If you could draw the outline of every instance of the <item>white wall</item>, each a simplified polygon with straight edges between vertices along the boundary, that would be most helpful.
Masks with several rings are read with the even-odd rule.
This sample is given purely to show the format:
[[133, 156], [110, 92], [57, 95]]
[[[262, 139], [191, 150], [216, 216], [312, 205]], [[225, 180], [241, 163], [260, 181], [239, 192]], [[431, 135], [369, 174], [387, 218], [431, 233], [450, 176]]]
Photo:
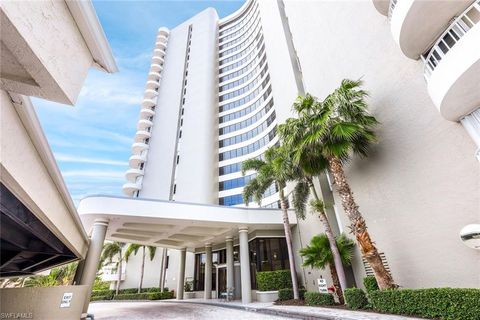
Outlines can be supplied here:
[[[369, 230], [380, 251], [385, 252], [396, 282], [403, 287], [478, 287], [480, 283], [478, 268], [480, 264], [480, 252], [469, 249], [461, 243], [458, 234], [463, 225], [480, 221], [480, 184], [478, 163], [472, 155], [476, 147], [460, 124], [444, 120], [431, 101], [423, 77], [423, 63], [405, 58], [394, 42], [387, 19], [376, 11], [371, 1], [357, 2], [308, 2], [286, 1], [286, 10], [292, 29], [294, 42], [301, 62], [307, 91], [322, 98], [338, 86], [343, 78], [363, 79], [370, 94], [369, 102], [372, 112], [381, 123], [377, 131], [380, 140], [367, 160], [356, 159], [347, 169], [346, 173], [360, 208], [366, 219]], [[359, 284], [364, 273], [361, 262], [357, 257], [354, 270]], [[349, 225], [343, 214], [342, 225]], [[340, 205], [340, 200], [336, 197], [336, 203]]]
[[[147, 248], [146, 252], [145, 267], [143, 283], [143, 288], [156, 287], [160, 286], [161, 261], [163, 248], [157, 248], [155, 256], [153, 260], [150, 260]], [[141, 248], [136, 255], [132, 253], [124, 270], [125, 274], [125, 280], [121, 282], [120, 288], [137, 288], [139, 284], [142, 260], [142, 253]], [[174, 249], [168, 249], [169, 263], [166, 273], [165, 287], [176, 290], [178, 275], [177, 277], [179, 262], [179, 251]], [[187, 252], [186, 259], [186, 263], [185, 278], [193, 277], [194, 254], [190, 252]]]

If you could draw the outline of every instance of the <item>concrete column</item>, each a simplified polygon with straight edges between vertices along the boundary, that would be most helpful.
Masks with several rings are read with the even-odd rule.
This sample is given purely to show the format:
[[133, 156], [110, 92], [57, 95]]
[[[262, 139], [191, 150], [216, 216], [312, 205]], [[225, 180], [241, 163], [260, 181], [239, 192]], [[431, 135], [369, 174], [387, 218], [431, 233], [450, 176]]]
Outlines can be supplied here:
[[181, 250], [180, 248], [180, 257], [178, 274], [177, 285], [177, 293], [176, 291], [177, 296], [177, 300], [183, 300], [184, 290], [185, 269], [186, 252], [186, 248], [182, 248]]
[[79, 277], [79, 285], [86, 285], [90, 286], [87, 291], [87, 295], [85, 301], [83, 312], [85, 313], [87, 312], [91, 293], [101, 255], [106, 234], [109, 222], [109, 219], [96, 219], [94, 222], [88, 250], [86, 257], [83, 263], [83, 267], [81, 271], [81, 275]]
[[240, 256], [240, 263], [241, 275], [242, 289], [241, 287], [242, 295], [242, 304], [252, 303], [251, 289], [251, 285], [250, 264], [249, 257], [248, 234], [248, 228], [244, 227], [245, 228], [239, 228], [239, 234]]
[[205, 245], [206, 258], [205, 267], [205, 274], [204, 281], [205, 279], [204, 288], [204, 299], [211, 299], [212, 285], [212, 265], [213, 267], [212, 258], [212, 244], [208, 243], [206, 244]]
[[229, 288], [234, 288], [234, 266], [233, 245], [233, 238], [231, 237], [227, 237], [226, 240], [226, 287]]

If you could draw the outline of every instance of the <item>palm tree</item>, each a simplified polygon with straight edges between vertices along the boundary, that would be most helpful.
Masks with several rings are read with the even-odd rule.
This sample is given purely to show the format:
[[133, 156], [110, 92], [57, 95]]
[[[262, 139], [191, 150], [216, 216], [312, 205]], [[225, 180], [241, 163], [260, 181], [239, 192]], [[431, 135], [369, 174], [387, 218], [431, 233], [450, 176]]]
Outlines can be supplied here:
[[[328, 162], [319, 154], [316, 147], [306, 146], [302, 150], [298, 150], [298, 145], [291, 144], [292, 140], [297, 143], [297, 137], [303, 135], [304, 119], [295, 119], [291, 118], [284, 124], [280, 125], [278, 131], [280, 136], [285, 142], [284, 147], [288, 149], [287, 156], [291, 157], [295, 152], [300, 155], [290, 162], [297, 167], [301, 174], [298, 178], [293, 194], [293, 205], [298, 217], [302, 219], [305, 219], [306, 206], [309, 196], [312, 195], [313, 199], [310, 203], [313, 212], [317, 214], [324, 228], [325, 233], [329, 241], [334, 260], [333, 266], [335, 267], [339, 281], [339, 285], [335, 286], [340, 302], [344, 304], [343, 291], [347, 285], [345, 272], [341, 261], [341, 257], [338, 249], [336, 245], [335, 237], [325, 211], [325, 206], [323, 202], [319, 197], [313, 182], [313, 178], [323, 173], [328, 166]], [[294, 138], [291, 139], [292, 134]]]
[[[330, 270], [333, 283], [340, 301], [343, 305], [344, 301], [342, 291], [337, 289], [340, 284], [334, 263], [334, 257], [330, 243], [329, 238], [326, 234], [322, 234], [313, 237], [311, 240], [309, 245], [299, 251], [300, 255], [304, 258], [303, 266], [320, 269], [324, 269], [327, 265]], [[354, 242], [348, 238], [343, 234], [342, 234], [336, 238], [336, 247], [338, 248], [343, 265], [347, 266], [351, 264]], [[338, 295], [339, 292], [342, 296]]]
[[383, 264], [379, 253], [368, 232], [366, 223], [360, 211], [346, 178], [343, 166], [349, 160], [353, 154], [363, 157], [367, 156], [371, 145], [377, 140], [374, 129], [378, 122], [373, 116], [368, 113], [366, 100], [367, 92], [361, 89], [362, 81], [356, 81], [345, 79], [338, 88], [321, 102], [310, 95], [298, 98], [293, 108], [299, 115], [303, 128], [288, 137], [289, 143], [298, 145], [296, 156], [297, 161], [305, 148], [316, 148], [319, 156], [328, 162], [328, 167], [331, 172], [345, 212], [351, 223], [351, 229], [359, 245], [362, 254], [372, 268], [380, 288], [385, 289], [397, 287], [392, 277]]
[[117, 263], [117, 269], [118, 277], [116, 283], [116, 295], [120, 294], [119, 293], [119, 289], [121, 280], [122, 268], [122, 263], [123, 259], [122, 250], [124, 246], [124, 243], [113, 241], [115, 242], [109, 242], [104, 244], [101, 259], [102, 264], [106, 261], [110, 262], [111, 264], [113, 258], [118, 255], [119, 259]]
[[147, 247], [149, 251], [149, 257], [152, 262], [156, 252], [156, 247], [152, 246], [148, 246], [137, 244], [130, 244], [127, 248], [125, 252], [125, 259], [128, 263], [129, 256], [134, 252], [135, 256], [140, 248], [142, 249], [142, 261], [140, 279], [138, 289], [138, 293], [141, 293], [143, 283], [145, 260], [146, 251], [145, 253], [145, 247]]
[[43, 287], [56, 286], [69, 285], [72, 283], [76, 270], [78, 264], [77, 262], [73, 262], [57, 267], [51, 269], [48, 275], [41, 275], [30, 277], [24, 281], [24, 286], [29, 287]]
[[294, 255], [292, 245], [292, 238], [288, 215], [288, 207], [284, 191], [287, 181], [292, 180], [293, 175], [292, 166], [286, 162], [289, 157], [284, 157], [285, 149], [281, 147], [270, 147], [265, 153], [265, 161], [260, 159], [251, 159], [247, 160], [242, 163], [242, 172], [243, 176], [248, 170], [256, 170], [256, 176], [245, 185], [243, 192], [244, 201], [247, 206], [252, 197], [260, 206], [263, 195], [268, 188], [274, 184], [276, 185], [279, 195], [280, 203], [283, 216], [283, 223], [289, 258], [289, 263], [292, 281], [292, 285], [294, 294], [294, 299], [299, 299], [299, 294]]

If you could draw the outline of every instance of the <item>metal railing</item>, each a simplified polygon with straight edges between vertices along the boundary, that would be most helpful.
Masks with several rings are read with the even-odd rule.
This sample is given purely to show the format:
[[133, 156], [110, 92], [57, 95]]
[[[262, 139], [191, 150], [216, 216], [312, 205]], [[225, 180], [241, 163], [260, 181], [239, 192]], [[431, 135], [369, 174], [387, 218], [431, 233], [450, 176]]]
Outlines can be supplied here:
[[462, 14], [453, 20], [453, 21], [428, 52], [421, 56], [424, 61], [424, 75], [426, 80], [428, 81], [431, 75], [440, 62], [445, 56], [467, 32], [480, 22], [480, 0], [476, 0], [473, 4], [466, 9]]
[[396, 5], [398, 0], [390, 0], [388, 11], [388, 20], [391, 21], [391, 18]]

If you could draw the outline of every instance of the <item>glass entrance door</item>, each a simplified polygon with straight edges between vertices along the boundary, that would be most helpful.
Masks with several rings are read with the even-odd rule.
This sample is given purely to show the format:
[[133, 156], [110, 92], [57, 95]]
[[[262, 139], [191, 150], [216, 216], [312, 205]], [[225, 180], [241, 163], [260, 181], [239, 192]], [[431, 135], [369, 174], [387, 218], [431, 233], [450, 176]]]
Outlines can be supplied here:
[[218, 267], [217, 268], [217, 298], [221, 298], [221, 293], [226, 291], [226, 266], [220, 266]]

